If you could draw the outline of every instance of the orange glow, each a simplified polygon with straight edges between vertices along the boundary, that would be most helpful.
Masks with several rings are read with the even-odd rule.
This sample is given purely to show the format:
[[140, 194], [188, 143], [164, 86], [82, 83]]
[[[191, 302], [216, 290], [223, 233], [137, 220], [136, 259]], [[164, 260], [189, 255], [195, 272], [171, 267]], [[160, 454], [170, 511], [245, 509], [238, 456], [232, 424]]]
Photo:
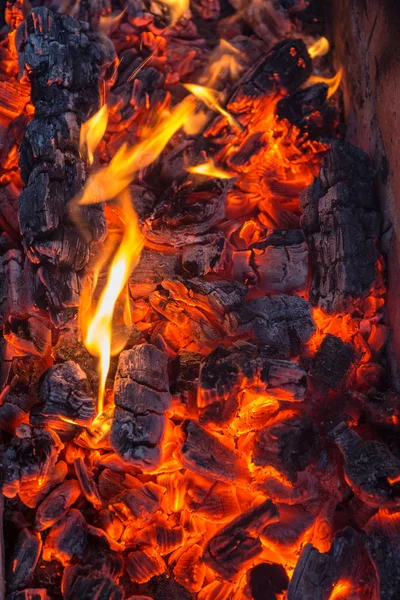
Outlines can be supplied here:
[[329, 600], [346, 600], [349, 593], [353, 590], [353, 586], [349, 581], [341, 580], [335, 585], [329, 597]]
[[307, 87], [319, 83], [325, 83], [328, 87], [328, 98], [332, 97], [335, 94], [339, 87], [342, 79], [343, 73], [343, 69], [344, 68], [340, 67], [337, 72], [335, 76], [331, 78], [325, 78], [313, 75], [309, 78], [304, 87]]
[[106, 104], [99, 111], [84, 123], [82, 124], [80, 134], [80, 150], [81, 154], [87, 153], [88, 162], [92, 165], [94, 158], [94, 152], [104, 135], [107, 127], [109, 110]]
[[168, 7], [170, 11], [170, 20], [171, 18], [170, 26], [175, 25], [184, 14], [188, 11], [190, 2], [187, 0], [162, 0], [162, 4]]
[[206, 104], [209, 108], [218, 112], [226, 118], [228, 122], [232, 127], [236, 127], [240, 128], [240, 126], [231, 114], [219, 104], [218, 99], [218, 92], [208, 87], [201, 86], [196, 84], [185, 84], [184, 87], [192, 94], [197, 98]]
[[101, 15], [99, 19], [99, 31], [109, 36], [116, 28], [126, 12], [126, 8], [119, 13], [115, 15]]
[[212, 159], [211, 159], [205, 163], [204, 163], [189, 167], [186, 170], [191, 173], [196, 174], [223, 179], [228, 179], [233, 177], [234, 175], [220, 168], [215, 165]]
[[100, 373], [98, 400], [98, 413], [103, 412], [105, 387], [110, 364], [110, 358], [121, 351], [125, 342], [113, 348], [112, 341], [112, 324], [115, 307], [118, 300], [126, 285], [129, 275], [138, 263], [144, 242], [144, 238], [140, 230], [137, 216], [133, 208], [129, 192], [124, 192], [119, 198], [121, 209], [121, 218], [124, 228], [121, 244], [117, 250], [111, 264], [106, 285], [101, 294], [96, 307], [92, 307], [91, 303], [93, 290], [81, 296], [87, 301], [81, 307], [80, 321], [85, 345], [91, 354], [100, 359], [99, 369]]
[[326, 37], [322, 37], [318, 40], [308, 48], [308, 52], [311, 58], [313, 59], [319, 56], [323, 56], [327, 54], [330, 50], [330, 46], [329, 42]]
[[400, 482], [400, 475], [393, 478], [387, 477], [387, 479], [390, 485], [393, 485]]
[[124, 143], [117, 152], [107, 166], [92, 174], [87, 181], [79, 201], [80, 205], [93, 204], [113, 199], [120, 194], [129, 184], [137, 172], [153, 163], [159, 156], [173, 136], [183, 125], [190, 115], [194, 112], [195, 106], [193, 98], [186, 98], [172, 110], [173, 111], [156, 126], [142, 142], [130, 148]]
[[217, 87], [223, 77], [227, 75], [233, 80], [237, 79], [244, 68], [239, 61], [239, 59], [245, 60], [245, 56], [235, 47], [225, 40], [221, 40], [219, 44], [210, 57], [210, 64], [204, 76], [200, 78], [200, 83], [206, 85], [211, 88]]

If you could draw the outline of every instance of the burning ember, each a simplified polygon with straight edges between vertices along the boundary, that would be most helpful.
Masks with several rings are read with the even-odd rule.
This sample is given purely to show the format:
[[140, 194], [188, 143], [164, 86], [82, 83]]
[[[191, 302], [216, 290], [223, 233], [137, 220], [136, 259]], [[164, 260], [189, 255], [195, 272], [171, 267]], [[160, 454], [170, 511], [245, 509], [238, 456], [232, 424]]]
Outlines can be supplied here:
[[6, 594], [10, 600], [48, 599], [157, 600], [364, 600], [400, 598], [400, 583], [391, 579], [391, 561], [397, 560], [400, 459], [396, 438], [400, 422], [399, 398], [388, 383], [384, 350], [389, 333], [385, 320], [385, 264], [380, 249], [381, 221], [373, 190], [373, 171], [367, 154], [342, 140], [338, 95], [343, 69], [332, 75], [328, 43], [313, 2], [303, 0], [254, 2], [203, 0], [134, 0], [120, 12], [114, 2], [37, 2], [32, 10], [22, 0], [7, 3], [1, 45], [1, 121], [2, 153], [0, 212], [4, 288], [0, 417]]

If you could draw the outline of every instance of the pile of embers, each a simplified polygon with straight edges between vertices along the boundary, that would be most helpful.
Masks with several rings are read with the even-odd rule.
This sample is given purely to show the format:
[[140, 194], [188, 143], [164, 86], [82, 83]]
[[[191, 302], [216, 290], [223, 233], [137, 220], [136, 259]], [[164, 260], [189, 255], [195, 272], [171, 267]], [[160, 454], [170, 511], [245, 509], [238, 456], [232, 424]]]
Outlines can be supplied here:
[[[2, 354], [0, 418], [4, 507], [5, 577], [9, 600], [83, 599], [316, 600], [397, 600], [400, 596], [400, 535], [397, 531], [400, 497], [399, 397], [391, 389], [384, 351], [388, 335], [384, 310], [384, 263], [380, 249], [380, 214], [373, 191], [373, 173], [366, 154], [338, 139], [339, 121], [329, 85], [309, 78], [328, 63], [315, 55], [313, 42], [323, 31], [317, 3], [300, 0], [231, 1], [195, 0], [174, 26], [167, 27], [172, 4], [134, 0], [118, 18], [108, 16], [122, 7], [88, 0], [57, 8], [50, 3], [7, 1], [0, 50], [0, 131], [1, 135], [0, 212]], [[157, 159], [141, 170], [129, 188], [146, 242], [138, 265], [129, 278], [131, 326], [123, 351], [111, 363], [104, 411], [96, 417], [97, 363], [82, 344], [76, 315], [84, 279], [90, 276], [106, 235], [118, 235], [122, 217], [112, 205], [93, 204], [80, 210], [79, 219], [86, 223], [85, 236], [70, 208], [88, 178], [88, 167], [79, 148], [80, 124], [99, 110], [100, 94], [111, 110], [107, 132], [98, 149], [95, 168], [108, 164], [124, 141], [134, 145], [151, 135], [155, 119], [187, 95], [182, 83], [200, 83], [205, 65], [226, 52], [230, 57], [211, 87], [225, 98], [224, 108], [201, 104], [203, 123], [201, 133], [177, 132]], [[188, 167], [213, 164], [204, 174]]]

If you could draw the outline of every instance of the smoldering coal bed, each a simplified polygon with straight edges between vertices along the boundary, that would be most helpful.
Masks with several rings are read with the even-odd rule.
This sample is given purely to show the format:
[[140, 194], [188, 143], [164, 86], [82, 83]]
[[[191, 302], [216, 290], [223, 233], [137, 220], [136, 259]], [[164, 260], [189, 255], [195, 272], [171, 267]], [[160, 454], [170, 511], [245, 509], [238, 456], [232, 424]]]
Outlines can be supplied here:
[[392, 600], [399, 598], [400, 399], [392, 383], [387, 347], [390, 334], [386, 313], [386, 227], [376, 195], [376, 168], [365, 151], [346, 141], [340, 89], [342, 65], [334, 72], [327, 38], [331, 18], [322, 1], [162, 0], [61, 2], [16, 0], [3, 4], [0, 52], [0, 220], [2, 360], [0, 412], [3, 534], [1, 538], [0, 599], [12, 600], [244, 600]]

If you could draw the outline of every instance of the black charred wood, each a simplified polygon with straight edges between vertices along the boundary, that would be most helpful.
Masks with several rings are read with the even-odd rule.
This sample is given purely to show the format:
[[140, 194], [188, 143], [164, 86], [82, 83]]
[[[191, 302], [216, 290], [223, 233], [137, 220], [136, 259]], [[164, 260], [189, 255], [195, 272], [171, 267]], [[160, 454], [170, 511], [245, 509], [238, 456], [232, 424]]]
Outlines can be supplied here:
[[35, 523], [35, 527], [36, 531], [42, 531], [52, 526], [65, 516], [70, 508], [81, 495], [81, 490], [79, 484], [76, 480], [66, 480], [52, 491], [43, 501], [39, 506], [36, 512]]
[[30, 588], [24, 590], [15, 592], [7, 596], [7, 600], [51, 600], [50, 596], [48, 596], [46, 589], [42, 588]]
[[400, 506], [400, 486], [397, 482], [400, 477], [400, 459], [392, 453], [388, 446], [379, 441], [373, 440], [364, 441], [357, 433], [349, 428], [346, 423], [341, 423], [334, 428], [330, 435], [335, 442], [344, 458], [344, 472], [348, 483], [356, 494], [369, 506], [379, 508], [392, 508]]
[[365, 528], [365, 533], [363, 533], [363, 541], [378, 575], [378, 597], [383, 600], [394, 600], [398, 598], [400, 593], [400, 533], [398, 517], [396, 513], [392, 514], [386, 513], [382, 511], [377, 513], [370, 521]]
[[277, 595], [286, 591], [289, 583], [289, 579], [283, 566], [278, 564], [268, 563], [261, 563], [252, 568], [249, 572], [248, 575], [249, 586], [254, 600], [276, 600]]
[[183, 268], [188, 275], [194, 277], [198, 277], [206, 275], [210, 273], [217, 273], [226, 269], [230, 262], [230, 254], [225, 236], [224, 234], [210, 234], [204, 244], [198, 244], [188, 245], [183, 248], [182, 261]]
[[235, 519], [211, 538], [205, 546], [204, 555], [204, 562], [224, 578], [229, 580], [237, 574], [247, 562], [259, 555], [262, 551], [262, 545], [259, 536], [263, 528], [270, 523], [278, 520], [279, 516], [278, 510], [271, 500], [267, 500], [258, 506], [250, 509]]
[[142, 344], [121, 353], [114, 385], [114, 399], [116, 407], [110, 434], [111, 445], [123, 460], [133, 465], [139, 466], [144, 469], [154, 468], [159, 463], [161, 452], [159, 445], [163, 437], [166, 424], [165, 412], [171, 405], [171, 396], [169, 390], [169, 381], [167, 369], [168, 361], [166, 354], [149, 344]]
[[299, 90], [282, 98], [277, 105], [277, 116], [281, 119], [286, 119], [307, 134], [311, 139], [331, 135], [337, 115], [336, 110], [326, 103], [327, 98], [328, 86], [323, 83], [319, 83], [307, 88]]
[[352, 364], [355, 359], [355, 351], [352, 345], [344, 342], [339, 338], [328, 333], [324, 338], [319, 348], [313, 358], [309, 374], [313, 381], [322, 391], [335, 390], [341, 387], [344, 382]]
[[9, 558], [7, 584], [9, 591], [14, 591], [29, 584], [33, 577], [37, 563], [39, 559], [42, 547], [42, 541], [39, 534], [34, 533], [25, 528], [19, 534], [16, 540], [12, 556]]
[[191, 420], [186, 420], [182, 425], [182, 435], [184, 440], [180, 452], [183, 466], [192, 471], [208, 477], [229, 483], [234, 481], [238, 485], [243, 485], [249, 478], [246, 464], [244, 460], [237, 452], [221, 443], [218, 438], [207, 431], [196, 422]]
[[288, 600], [330, 600], [335, 584], [342, 580], [354, 585], [355, 590], [359, 584], [365, 595], [358, 597], [374, 598], [375, 585], [375, 573], [370, 561], [358, 535], [352, 528], [348, 527], [337, 535], [328, 553], [321, 553], [309, 543], [305, 546], [298, 561], [288, 588]]
[[63, 596], [65, 600], [74, 600], [80, 598], [90, 600], [123, 600], [123, 591], [111, 577], [104, 576], [103, 574], [85, 566], [76, 566], [71, 569], [67, 576], [64, 576], [64, 594]]
[[294, 415], [287, 418], [268, 425], [256, 434], [253, 449], [253, 462], [258, 466], [272, 466], [291, 481], [296, 481], [298, 472], [303, 471], [317, 459], [321, 446], [321, 442], [316, 428], [313, 422], [308, 416]]
[[373, 197], [372, 172], [368, 156], [361, 150], [341, 141], [336, 140], [324, 158], [319, 176], [302, 194], [301, 202], [303, 210], [301, 225], [306, 234], [311, 253], [312, 275], [310, 290], [310, 302], [329, 313], [350, 310], [355, 302], [367, 294], [377, 274], [377, 242], [380, 232], [380, 218]]
[[68, 361], [51, 367], [45, 372], [40, 386], [39, 395], [42, 404], [36, 405], [31, 413], [31, 423], [43, 425], [47, 423], [55, 426], [63, 418], [72, 421], [78, 425], [89, 425], [96, 413], [96, 401], [90, 393], [86, 375], [78, 364], [72, 361]]
[[65, 566], [72, 560], [81, 560], [85, 553], [87, 542], [87, 524], [84, 517], [79, 510], [74, 509], [70, 509], [68, 513], [50, 529], [43, 546], [43, 557], [45, 561], [55, 559]]

